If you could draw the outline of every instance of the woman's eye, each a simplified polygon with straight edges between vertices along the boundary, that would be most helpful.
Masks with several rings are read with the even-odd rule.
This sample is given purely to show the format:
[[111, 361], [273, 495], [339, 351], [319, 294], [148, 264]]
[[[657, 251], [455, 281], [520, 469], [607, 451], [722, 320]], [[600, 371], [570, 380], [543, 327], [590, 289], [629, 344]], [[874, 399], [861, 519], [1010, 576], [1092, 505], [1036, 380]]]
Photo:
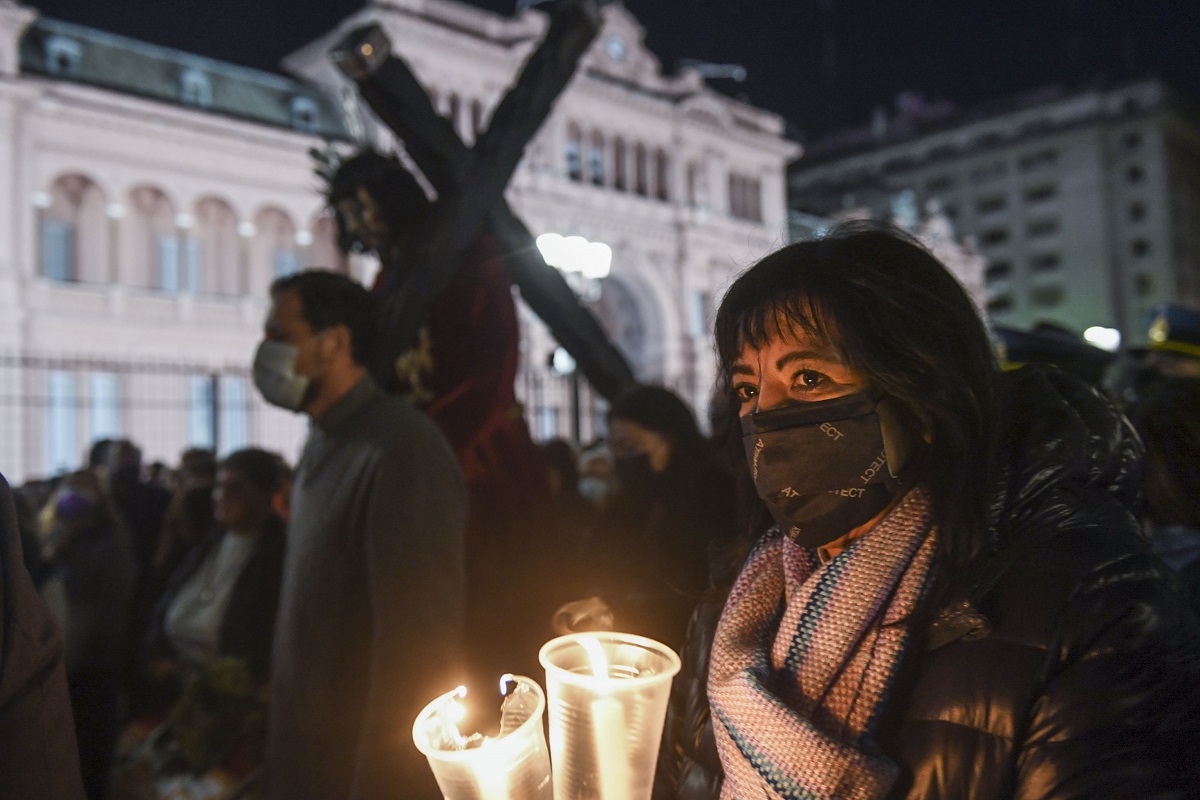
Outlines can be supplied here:
[[823, 374], [812, 370], [803, 370], [797, 374], [795, 381], [798, 388], [811, 389], [819, 386], [827, 379]]
[[738, 401], [744, 403], [750, 400], [757, 394], [757, 390], [755, 386], [751, 384], [739, 384], [733, 388], [733, 394]]

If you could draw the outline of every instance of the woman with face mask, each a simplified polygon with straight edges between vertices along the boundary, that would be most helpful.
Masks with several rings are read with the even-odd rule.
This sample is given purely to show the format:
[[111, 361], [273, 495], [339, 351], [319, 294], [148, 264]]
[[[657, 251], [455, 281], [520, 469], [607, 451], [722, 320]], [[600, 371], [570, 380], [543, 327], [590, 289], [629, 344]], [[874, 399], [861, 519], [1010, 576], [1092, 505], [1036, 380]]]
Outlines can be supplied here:
[[681, 643], [689, 615], [709, 583], [708, 557], [713, 544], [728, 538], [732, 529], [734, 498], [733, 479], [719, 467], [688, 406], [674, 393], [662, 387], [641, 386], [616, 399], [609, 412], [609, 446], [612, 452], [615, 488], [599, 515], [589, 541], [587, 562], [592, 565], [592, 589], [607, 605], [617, 629], [642, 634], [676, 647]]
[[[1137, 491], [1139, 446], [1119, 412], [1084, 384], [1048, 368], [1000, 374], [976, 309], [954, 277], [921, 246], [890, 230], [848, 227], [823, 240], [794, 244], [765, 258], [734, 282], [718, 313], [716, 336], [723, 372], [740, 414], [746, 508], [753, 513], [747, 555], [714, 629], [694, 632], [684, 659], [694, 670], [676, 679], [656, 798], [1052, 798], [1182, 796], [1194, 790], [1200, 705], [1200, 629], [1168, 569], [1148, 551], [1131, 510]], [[711, 636], [706, 659], [693, 648]]]

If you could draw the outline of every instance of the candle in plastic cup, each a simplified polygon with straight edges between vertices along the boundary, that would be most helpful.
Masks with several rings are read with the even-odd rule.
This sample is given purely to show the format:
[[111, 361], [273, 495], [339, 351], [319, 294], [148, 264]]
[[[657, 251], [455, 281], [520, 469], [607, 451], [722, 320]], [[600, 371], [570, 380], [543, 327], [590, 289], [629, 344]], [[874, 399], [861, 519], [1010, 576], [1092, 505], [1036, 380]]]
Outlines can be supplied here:
[[593, 632], [560, 637], [545, 644], [540, 653], [540, 661], [546, 669], [551, 753], [554, 769], [554, 800], [649, 800], [672, 680], [681, 667], [679, 657], [667, 646], [645, 637], [611, 632]]
[[423, 709], [414, 723], [413, 734], [415, 745], [426, 756], [445, 800], [553, 800], [550, 765], [543, 720], [546, 703], [545, 696], [537, 682], [523, 676], [505, 676], [501, 683], [514, 683], [502, 705], [500, 734], [494, 737], [464, 736], [456, 727], [466, 713], [462, 705], [466, 692], [463, 687], [438, 697]]

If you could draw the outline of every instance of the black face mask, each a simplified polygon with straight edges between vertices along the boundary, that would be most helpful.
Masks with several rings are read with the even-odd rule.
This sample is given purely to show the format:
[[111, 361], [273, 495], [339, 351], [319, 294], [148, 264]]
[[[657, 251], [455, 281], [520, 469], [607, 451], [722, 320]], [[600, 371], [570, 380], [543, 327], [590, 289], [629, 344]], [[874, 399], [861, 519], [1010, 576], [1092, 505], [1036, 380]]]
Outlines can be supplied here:
[[830, 400], [801, 404], [748, 415], [742, 419], [743, 440], [751, 472], [758, 493], [783, 531], [795, 542], [805, 547], [820, 547], [838, 538], [882, 512], [895, 495], [898, 484], [888, 465], [878, 413], [879, 399], [864, 392]]

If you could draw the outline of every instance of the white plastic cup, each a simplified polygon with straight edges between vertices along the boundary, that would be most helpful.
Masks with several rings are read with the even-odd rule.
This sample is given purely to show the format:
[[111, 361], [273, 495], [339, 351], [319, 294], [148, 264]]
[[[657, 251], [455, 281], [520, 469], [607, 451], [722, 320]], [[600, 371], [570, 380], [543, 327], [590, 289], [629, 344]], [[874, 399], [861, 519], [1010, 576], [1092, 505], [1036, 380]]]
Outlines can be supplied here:
[[416, 746], [426, 756], [445, 800], [553, 800], [550, 764], [544, 729], [545, 694], [535, 680], [522, 676], [511, 676], [517, 685], [512, 694], [524, 692], [525, 701], [505, 707], [502, 734], [472, 749], [453, 749], [440, 734], [439, 713], [462, 696], [458, 690], [440, 696], [425, 707], [414, 722], [413, 736]]
[[[673, 650], [649, 638], [629, 634], [599, 631], [567, 635], [544, 644], [538, 657], [546, 670], [549, 713], [550, 748], [554, 770], [554, 800], [650, 800], [672, 680], [681, 668], [680, 658]], [[592, 657], [581, 641], [594, 639], [608, 664], [607, 676], [594, 675]]]

